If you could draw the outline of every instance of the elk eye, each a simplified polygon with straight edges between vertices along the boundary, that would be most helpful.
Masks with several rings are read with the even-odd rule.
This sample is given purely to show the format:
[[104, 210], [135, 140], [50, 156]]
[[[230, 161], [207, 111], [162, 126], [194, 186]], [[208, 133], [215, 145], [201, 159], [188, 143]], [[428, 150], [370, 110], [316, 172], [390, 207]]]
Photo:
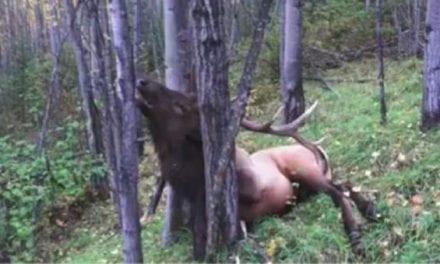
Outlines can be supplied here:
[[142, 79], [138, 79], [136, 83], [137, 88], [138, 87], [142, 86], [146, 86], [148, 83], [146, 80]]

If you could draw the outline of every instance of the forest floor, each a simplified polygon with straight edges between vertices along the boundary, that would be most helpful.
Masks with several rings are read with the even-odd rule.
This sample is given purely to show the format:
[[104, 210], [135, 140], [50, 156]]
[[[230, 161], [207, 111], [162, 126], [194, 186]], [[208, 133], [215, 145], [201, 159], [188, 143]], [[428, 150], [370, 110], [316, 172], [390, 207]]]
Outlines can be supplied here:
[[[440, 262], [440, 151], [438, 144], [440, 137], [440, 129], [424, 134], [418, 131], [421, 96], [421, 61], [412, 60], [389, 61], [386, 66], [386, 88], [388, 107], [388, 122], [386, 126], [379, 125], [378, 89], [375, 81], [359, 83], [352, 80], [370, 78], [375, 79], [375, 60], [366, 60], [360, 63], [347, 64], [339, 69], [326, 72], [325, 76], [343, 78], [346, 82], [332, 83], [333, 92], [326, 92], [315, 83], [305, 83], [306, 98], [309, 104], [318, 98], [320, 103], [317, 111], [300, 132], [312, 140], [327, 136], [322, 145], [330, 157], [334, 178], [354, 182], [376, 200], [383, 218], [377, 223], [363, 223], [363, 240], [368, 253], [365, 259], [354, 259], [341, 223], [340, 211], [334, 207], [330, 199], [323, 195], [319, 195], [295, 207], [291, 213], [284, 217], [267, 217], [258, 221], [255, 230], [255, 238], [272, 258], [274, 262], [363, 262]], [[115, 216], [109, 203], [92, 204], [63, 240], [47, 244], [54, 252], [53, 261], [68, 263], [112, 263], [121, 261], [121, 248], [120, 237], [115, 227]], [[190, 233], [184, 230], [172, 246], [164, 248], [159, 245], [162, 217], [161, 211], [143, 228], [142, 237], [145, 262], [187, 262], [191, 260]], [[238, 143], [251, 151], [265, 147], [289, 144], [290, 140], [271, 136], [241, 132]], [[251, 106], [259, 109], [263, 118], [270, 115], [277, 107], [277, 85], [263, 88], [274, 95], [273, 101]], [[242, 262], [261, 262], [248, 242], [240, 242], [239, 247], [239, 257]], [[146, 192], [151, 183], [150, 169], [140, 168], [143, 172], [140, 190], [143, 194], [141, 204], [147, 204]], [[226, 254], [218, 254], [218, 261], [224, 263]]]

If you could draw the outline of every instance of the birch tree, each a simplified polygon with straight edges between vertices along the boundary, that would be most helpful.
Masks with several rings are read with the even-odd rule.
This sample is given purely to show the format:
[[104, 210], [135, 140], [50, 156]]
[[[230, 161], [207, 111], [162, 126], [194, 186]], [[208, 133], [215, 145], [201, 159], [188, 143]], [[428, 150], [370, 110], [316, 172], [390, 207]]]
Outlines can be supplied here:
[[[165, 51], [165, 80], [166, 86], [170, 89], [185, 93], [191, 89], [190, 84], [190, 80], [192, 65], [192, 54], [191, 29], [189, 26], [189, 1], [169, 0], [163, 1], [164, 19]], [[182, 197], [177, 194], [169, 184], [166, 188], [167, 197], [164, 227], [162, 232], [161, 241], [162, 245], [168, 245], [172, 240], [172, 233], [181, 226], [184, 218], [183, 203]]]
[[116, 146], [117, 155], [120, 159], [118, 169], [118, 173], [115, 180], [118, 185], [118, 192], [121, 214], [121, 219], [123, 247], [123, 259], [125, 263], [138, 263], [143, 261], [140, 232], [139, 213], [137, 198], [138, 164], [138, 159], [136, 133], [136, 109], [134, 100], [135, 84], [135, 71], [133, 57], [133, 48], [130, 37], [126, 2], [123, 0], [112, 0], [111, 3], [112, 34], [114, 49], [116, 56], [117, 84], [116, 90], [117, 102], [117, 118], [119, 122], [119, 146]]
[[36, 41], [37, 51], [41, 53], [45, 52], [46, 48], [45, 33], [45, 29], [44, 16], [42, 8], [41, 9], [42, 4], [40, 0], [36, 0], [34, 4], [34, 8], [35, 24], [36, 24], [35, 29]]
[[304, 112], [305, 105], [304, 100], [302, 77], [302, 37], [303, 33], [302, 22], [302, 10], [303, 0], [283, 0], [282, 22], [281, 28], [282, 26], [281, 61], [281, 93], [284, 109], [284, 122], [290, 122]]
[[228, 86], [228, 66], [226, 46], [224, 19], [224, 0], [196, 0], [192, 12], [194, 20], [193, 30], [195, 45], [198, 101], [201, 124], [205, 169], [206, 212], [207, 220], [207, 232], [206, 251], [208, 256], [221, 246], [231, 246], [237, 238], [238, 213], [237, 188], [234, 159], [234, 142], [250, 91], [251, 83], [258, 57], [263, 41], [265, 28], [269, 20], [269, 12], [271, 8], [272, 0], [263, 0], [256, 17], [255, 26], [250, 47], [245, 60], [238, 88], [239, 94], [233, 108], [230, 104]]
[[[103, 152], [103, 146], [101, 133], [100, 114], [95, 102], [92, 86], [89, 63], [87, 61], [86, 51], [83, 42], [80, 27], [77, 22], [75, 9], [72, 0], [63, 0], [66, 22], [68, 27], [69, 35], [73, 49], [77, 68], [79, 85], [79, 93], [86, 124], [87, 140], [89, 149], [93, 157], [97, 159]], [[92, 181], [93, 185], [97, 191], [105, 193], [107, 186], [105, 178], [97, 176], [92, 176]]]
[[376, 0], [376, 30], [375, 28], [376, 36], [376, 51], [377, 63], [378, 77], [377, 77], [379, 85], [379, 91], [380, 113], [380, 122], [383, 126], [387, 121], [387, 110], [385, 97], [384, 72], [384, 56], [383, 51], [382, 28], [382, 0]]
[[421, 117], [421, 124], [420, 126], [422, 130], [427, 130], [432, 128], [440, 123], [440, 1], [436, 0], [428, 0], [427, 9], [427, 14], [425, 32], [426, 30], [426, 41], [424, 54], [423, 77], [423, 93]]

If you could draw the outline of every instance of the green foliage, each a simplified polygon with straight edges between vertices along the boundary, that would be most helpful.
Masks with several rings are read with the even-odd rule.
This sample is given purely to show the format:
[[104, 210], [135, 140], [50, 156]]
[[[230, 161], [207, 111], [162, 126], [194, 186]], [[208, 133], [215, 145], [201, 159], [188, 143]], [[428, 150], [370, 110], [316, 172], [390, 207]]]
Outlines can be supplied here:
[[[42, 157], [35, 155], [35, 146], [23, 140], [15, 141], [7, 137], [0, 138], [0, 216], [2, 220], [0, 246], [13, 253], [22, 252], [30, 252], [21, 256], [28, 260], [32, 255], [37, 237], [32, 237], [32, 229], [47, 224], [46, 218], [60, 199], [68, 197], [71, 201], [83, 196], [92, 174], [104, 176], [105, 171], [102, 167], [98, 167], [91, 157], [86, 153], [79, 158], [75, 157], [78, 144], [77, 136], [78, 130], [82, 128], [77, 121], [68, 121], [61, 132], [65, 135], [56, 141], [53, 148]], [[33, 227], [32, 216], [35, 202], [37, 199], [41, 200], [40, 214], [42, 219]], [[44, 178], [43, 185], [35, 185], [38, 177]]]
[[[19, 65], [21, 66], [6, 76], [0, 76], [0, 122], [5, 125], [0, 127], [0, 135], [13, 131], [20, 127], [26, 129], [38, 126], [48, 97], [49, 87], [49, 83], [51, 72], [51, 60], [49, 55], [42, 57], [30, 56]], [[60, 86], [62, 90], [59, 95], [66, 97], [58, 99], [63, 100], [63, 105], [58, 107], [57, 112], [59, 117], [64, 112], [72, 113], [71, 109], [75, 109], [77, 100], [75, 89], [76, 85], [76, 71], [75, 62], [71, 50], [66, 48], [60, 60], [59, 70], [60, 74]]]
[[[1, 108], [3, 108], [5, 113], [10, 113], [14, 118], [18, 118], [23, 121], [30, 122], [35, 124], [39, 118], [38, 114], [44, 103], [44, 96], [43, 92], [50, 72], [50, 64], [47, 60], [43, 60], [38, 58], [33, 58], [26, 62], [18, 69], [10, 75], [8, 77], [2, 76], [0, 82], [0, 96]], [[0, 117], [6, 118], [3, 113]]]

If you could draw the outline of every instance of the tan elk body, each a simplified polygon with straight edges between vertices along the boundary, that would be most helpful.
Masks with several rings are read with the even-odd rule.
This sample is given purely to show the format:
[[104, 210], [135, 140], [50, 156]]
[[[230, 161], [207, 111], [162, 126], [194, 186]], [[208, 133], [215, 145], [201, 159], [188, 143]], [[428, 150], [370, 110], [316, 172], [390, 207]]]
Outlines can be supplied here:
[[[298, 187], [291, 184], [295, 183], [309, 181], [320, 181], [323, 174], [326, 180], [331, 180], [331, 172], [321, 163], [317, 162], [315, 155], [308, 149], [298, 144], [276, 147], [261, 150], [254, 153], [250, 154], [240, 147], [236, 147], [236, 164], [239, 186], [240, 218], [245, 221], [251, 221], [259, 217], [269, 214], [281, 214], [285, 213], [290, 204], [294, 203], [298, 197]], [[313, 180], [314, 176], [318, 179]]]

